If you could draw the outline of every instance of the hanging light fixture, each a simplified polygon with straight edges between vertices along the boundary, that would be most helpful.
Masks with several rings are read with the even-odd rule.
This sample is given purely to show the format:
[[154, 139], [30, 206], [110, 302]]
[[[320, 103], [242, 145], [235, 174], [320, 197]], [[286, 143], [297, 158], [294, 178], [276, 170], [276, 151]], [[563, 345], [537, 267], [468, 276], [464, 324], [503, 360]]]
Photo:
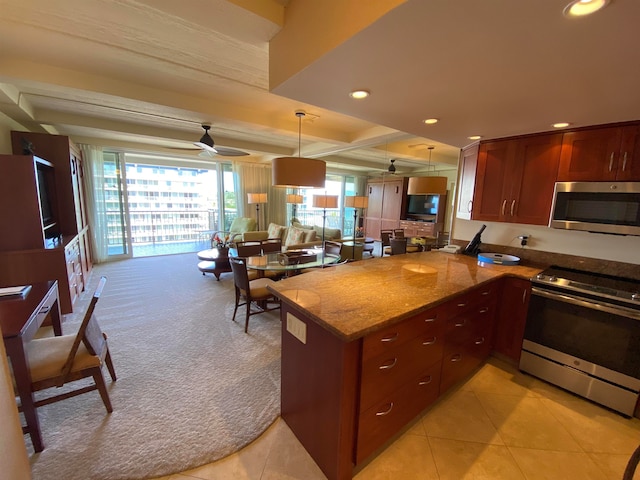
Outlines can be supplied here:
[[326, 163], [321, 160], [304, 158], [300, 157], [301, 149], [301, 123], [302, 119], [305, 115], [305, 111], [296, 111], [295, 114], [299, 120], [299, 140], [298, 157], [279, 157], [272, 160], [272, 186], [283, 187], [314, 188], [324, 188], [326, 179]]
[[396, 170], [396, 168], [394, 164], [395, 160], [396, 159], [391, 159], [390, 162], [390, 164], [388, 168], [388, 172], [392, 174], [395, 174]]
[[[443, 176], [426, 176], [424, 177], [410, 177], [409, 179], [407, 193], [409, 195], [445, 194], [447, 189], [448, 178]], [[431, 157], [434, 146], [429, 146], [429, 160], [428, 169], [431, 170]]]

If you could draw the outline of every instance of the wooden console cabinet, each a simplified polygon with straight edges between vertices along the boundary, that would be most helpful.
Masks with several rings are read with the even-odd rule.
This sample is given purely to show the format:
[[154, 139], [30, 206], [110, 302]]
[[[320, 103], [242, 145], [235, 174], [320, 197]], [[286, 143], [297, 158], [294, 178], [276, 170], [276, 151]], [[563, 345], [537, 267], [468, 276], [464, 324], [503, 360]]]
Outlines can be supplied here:
[[[0, 241], [0, 285], [28, 284], [40, 281], [57, 280], [59, 285], [60, 305], [62, 313], [72, 313], [75, 300], [84, 289], [87, 276], [92, 266], [89, 244], [89, 229], [87, 221], [83, 182], [83, 165], [81, 156], [75, 145], [65, 136], [13, 131], [11, 135], [13, 149], [16, 155], [0, 155], [0, 177], [4, 188], [0, 188], [0, 202], [3, 220], [3, 235]], [[52, 177], [48, 194], [55, 225], [45, 232], [34, 166], [39, 162], [46, 163]], [[21, 155], [24, 142], [31, 142], [41, 161], [30, 155]]]

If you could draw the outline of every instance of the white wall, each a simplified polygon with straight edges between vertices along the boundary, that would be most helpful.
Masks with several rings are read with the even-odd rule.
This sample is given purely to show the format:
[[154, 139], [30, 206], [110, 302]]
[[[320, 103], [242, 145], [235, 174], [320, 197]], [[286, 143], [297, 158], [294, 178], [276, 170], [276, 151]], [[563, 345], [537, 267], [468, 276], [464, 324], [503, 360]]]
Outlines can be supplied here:
[[454, 219], [453, 238], [457, 240], [471, 240], [483, 224], [488, 226], [482, 234], [482, 243], [516, 247], [520, 247], [520, 241], [517, 236], [526, 234], [530, 236], [528, 244], [525, 248], [535, 250], [580, 256], [591, 258], [635, 264], [640, 264], [640, 236], [625, 236], [561, 230], [540, 226], [492, 222], [483, 222]]

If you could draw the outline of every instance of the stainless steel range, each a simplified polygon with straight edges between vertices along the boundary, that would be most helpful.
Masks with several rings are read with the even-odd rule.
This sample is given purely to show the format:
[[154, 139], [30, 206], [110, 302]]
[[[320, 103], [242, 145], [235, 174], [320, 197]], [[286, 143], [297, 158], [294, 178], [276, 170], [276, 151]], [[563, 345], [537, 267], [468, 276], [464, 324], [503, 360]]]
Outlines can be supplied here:
[[633, 415], [640, 394], [640, 281], [556, 267], [552, 267], [531, 279], [533, 285], [524, 338], [520, 364], [521, 370], [629, 416]]

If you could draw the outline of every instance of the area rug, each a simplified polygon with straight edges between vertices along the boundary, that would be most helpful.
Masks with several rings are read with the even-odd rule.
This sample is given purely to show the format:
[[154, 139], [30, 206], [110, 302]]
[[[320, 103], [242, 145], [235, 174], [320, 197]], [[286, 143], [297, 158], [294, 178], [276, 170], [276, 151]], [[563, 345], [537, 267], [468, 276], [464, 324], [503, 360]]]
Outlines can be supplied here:
[[[211, 275], [204, 276], [197, 270], [195, 254], [134, 259], [94, 266], [87, 291], [78, 302], [78, 310], [83, 312], [101, 275], [108, 277], [104, 292], [96, 307], [96, 314], [102, 328], [107, 334], [118, 379], [112, 383], [105, 368], [105, 373], [114, 411], [108, 415], [97, 391], [38, 408], [45, 450], [38, 454], [31, 453], [33, 480], [97, 480], [146, 479], [178, 472], [214, 461], [233, 453], [259, 436], [280, 414], [280, 330], [279, 311], [252, 316], [248, 335], [243, 332], [243, 317], [236, 323], [231, 321], [234, 299], [232, 274], [223, 274], [219, 282]], [[67, 318], [63, 326], [64, 333], [73, 333], [81, 319], [81, 312]]]

